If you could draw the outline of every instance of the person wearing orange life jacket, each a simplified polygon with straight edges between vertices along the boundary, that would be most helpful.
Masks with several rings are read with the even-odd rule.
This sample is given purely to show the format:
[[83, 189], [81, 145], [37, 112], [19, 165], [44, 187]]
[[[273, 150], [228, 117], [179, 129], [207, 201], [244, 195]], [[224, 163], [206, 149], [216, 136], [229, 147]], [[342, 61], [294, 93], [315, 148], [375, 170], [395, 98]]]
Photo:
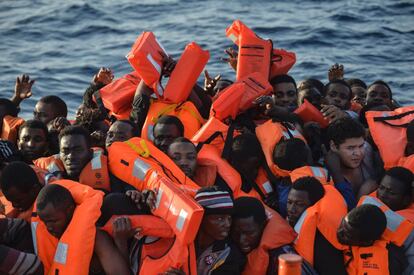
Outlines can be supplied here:
[[48, 134], [48, 130], [46, 126], [43, 122], [35, 120], [27, 120], [19, 129], [19, 133], [17, 143], [19, 149], [25, 161], [30, 164], [35, 160], [46, 155], [47, 155], [49, 141]]
[[[412, 274], [403, 272], [408, 266], [407, 258], [404, 254], [403, 249], [386, 239], [382, 238], [384, 233], [387, 229], [387, 220], [386, 216], [378, 206], [370, 204], [363, 204], [349, 212], [343, 219], [337, 232], [339, 242], [344, 245], [349, 246], [348, 250], [344, 252], [344, 261], [349, 275], [364, 274], [388, 274], [392, 275], [401, 274]], [[396, 230], [396, 227], [391, 230]]]
[[0, 98], [0, 123], [1, 135], [2, 139], [8, 140], [15, 144], [17, 138], [18, 128], [22, 122], [18, 122], [18, 117], [19, 110], [11, 100], [4, 98]]
[[[295, 237], [295, 233], [285, 220], [276, 213], [270, 218], [267, 217], [265, 209], [263, 205], [258, 199], [251, 197], [240, 197], [235, 200], [234, 207], [234, 213], [232, 217], [231, 239], [237, 244], [241, 250], [247, 257], [247, 262], [242, 274], [251, 274], [266, 275], [277, 274], [278, 256], [284, 253], [295, 253], [291, 245]], [[315, 274], [309, 264], [305, 262], [302, 266], [305, 275]]]
[[138, 136], [139, 132], [138, 129], [134, 123], [129, 120], [117, 120], [111, 125], [107, 133], [105, 143], [106, 148], [108, 148], [113, 142], [120, 141], [125, 141], [135, 136]]
[[[77, 274], [89, 274], [90, 269], [99, 266], [91, 262], [99, 261], [101, 268], [106, 274], [129, 274], [128, 266], [114, 245], [109, 235], [94, 226], [100, 215], [99, 209], [102, 203], [103, 193], [72, 181], [62, 180], [46, 186], [40, 192], [36, 201], [36, 214], [32, 220], [32, 226], [35, 248], [44, 266], [47, 273], [72, 274], [75, 270]], [[92, 269], [92, 273], [97, 271]]]
[[49, 122], [58, 117], [62, 117], [66, 118], [67, 114], [67, 106], [65, 102], [59, 97], [54, 95], [50, 95], [41, 98], [36, 104], [33, 112], [34, 114], [34, 119], [42, 121], [46, 126]]
[[7, 206], [5, 210], [6, 217], [23, 219], [30, 221], [32, 211], [36, 198], [42, 187], [52, 181], [53, 181], [51, 175], [39, 170], [39, 168], [30, 166], [23, 162], [17, 161], [11, 163], [4, 168], [0, 177], [0, 185], [5, 201], [1, 196], [1, 201]]
[[336, 231], [341, 221], [342, 217], [346, 215], [347, 210], [345, 202], [338, 191], [333, 186], [327, 185], [322, 185], [318, 180], [313, 177], [303, 177], [294, 182], [288, 196], [287, 207], [287, 220], [294, 229], [298, 235], [294, 243], [294, 247], [299, 254], [312, 265], [319, 274], [347, 274], [344, 267], [342, 253], [343, 247], [338, 241], [336, 237]]

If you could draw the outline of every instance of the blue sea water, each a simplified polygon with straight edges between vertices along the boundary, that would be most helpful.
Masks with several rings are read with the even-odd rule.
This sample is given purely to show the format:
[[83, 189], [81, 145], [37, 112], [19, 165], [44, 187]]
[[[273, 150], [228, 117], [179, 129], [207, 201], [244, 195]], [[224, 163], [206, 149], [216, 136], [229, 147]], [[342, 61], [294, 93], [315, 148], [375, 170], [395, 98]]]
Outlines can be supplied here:
[[223, 50], [233, 44], [225, 36], [225, 28], [236, 19], [240, 19], [262, 37], [273, 39], [275, 47], [297, 52], [297, 62], [290, 74], [298, 81], [308, 77], [315, 77], [326, 83], [328, 67], [336, 62], [344, 64], [346, 77], [358, 77], [369, 83], [377, 79], [388, 81], [401, 104], [414, 104], [414, 1], [373, 0], [325, 1], [298, 0], [280, 1], [248, 0], [230, 1], [161, 0], [157, 1], [147, 0], [136, 1], [132, 0], [71, 0], [61, 1], [39, 0], [0, 0], [0, 97], [11, 97], [16, 76], [25, 73], [36, 79], [32, 98], [22, 103], [22, 115], [27, 118], [31, 116], [34, 104], [42, 96], [52, 94], [62, 97], [67, 103], [72, 116], [81, 100], [82, 94], [96, 71], [102, 66], [110, 66], [118, 77], [132, 70], [125, 57], [136, 38], [143, 31], [153, 31], [169, 53], [178, 58], [187, 43], [194, 41], [210, 51], [211, 57], [207, 67], [211, 74], [221, 73], [224, 77], [234, 79], [234, 72], [219, 58], [224, 56]]

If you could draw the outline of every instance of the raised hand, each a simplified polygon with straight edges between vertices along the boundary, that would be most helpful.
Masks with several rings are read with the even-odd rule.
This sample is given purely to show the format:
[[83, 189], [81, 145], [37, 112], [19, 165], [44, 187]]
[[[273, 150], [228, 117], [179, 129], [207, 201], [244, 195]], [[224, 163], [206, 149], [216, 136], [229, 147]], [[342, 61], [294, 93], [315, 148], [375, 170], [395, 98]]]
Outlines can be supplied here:
[[70, 126], [71, 125], [69, 121], [66, 118], [62, 117], [56, 117], [56, 118], [49, 122], [47, 126], [49, 131], [54, 131], [59, 132], [65, 128], [66, 126]]
[[32, 96], [32, 92], [31, 89], [35, 81], [36, 80], [30, 80], [30, 79], [29, 75], [27, 75], [23, 74], [21, 77], [17, 77], [16, 80], [14, 91], [14, 96], [12, 100], [13, 101], [17, 100], [16, 101], [20, 102], [23, 100]]
[[101, 67], [97, 74], [94, 75], [93, 79], [93, 83], [95, 84], [99, 84], [104, 86], [112, 82], [112, 81], [114, 77], [112, 70], [109, 68]]
[[131, 222], [129, 218], [127, 217], [121, 216], [113, 220], [113, 234], [115, 239], [127, 240], [131, 238], [141, 230], [140, 228], [136, 229], [132, 228]]
[[221, 58], [222, 61], [229, 63], [230, 67], [234, 69], [236, 72], [237, 68], [237, 63], [238, 53], [237, 51], [230, 47], [224, 51], [228, 56], [228, 58]]
[[164, 52], [160, 51], [159, 52], [162, 57], [162, 61], [163, 65], [161, 75], [167, 77], [169, 77], [174, 69], [177, 63], [171, 56], [165, 54]]
[[204, 74], [205, 78], [204, 83], [204, 89], [208, 95], [214, 96], [214, 89], [218, 81], [219, 79], [220, 81], [221, 76], [220, 74], [216, 76], [213, 78], [210, 76], [207, 70], [204, 70]]
[[336, 64], [332, 65], [328, 71], [328, 77], [329, 81], [338, 80], [338, 79], [343, 80], [344, 78], [344, 67], [342, 64], [334, 63]]
[[322, 105], [321, 113], [322, 113], [325, 118], [326, 118], [331, 122], [347, 116], [346, 112], [340, 109], [336, 106], [332, 105]]

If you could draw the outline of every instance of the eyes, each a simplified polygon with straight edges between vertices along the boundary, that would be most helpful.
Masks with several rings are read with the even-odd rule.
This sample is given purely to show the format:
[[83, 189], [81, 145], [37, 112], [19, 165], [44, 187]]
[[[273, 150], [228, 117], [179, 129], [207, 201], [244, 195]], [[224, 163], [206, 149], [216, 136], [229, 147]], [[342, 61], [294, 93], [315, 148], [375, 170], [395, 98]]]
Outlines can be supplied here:
[[344, 93], [340, 93], [334, 90], [330, 91], [329, 91], [327, 95], [328, 95], [328, 96], [333, 98], [338, 97], [343, 100], [348, 100], [348, 95]]
[[290, 91], [283, 92], [279, 91], [275, 93], [276, 98], [282, 98], [286, 95], [288, 97], [294, 97], [296, 96], [296, 92], [292, 90], [288, 90]]

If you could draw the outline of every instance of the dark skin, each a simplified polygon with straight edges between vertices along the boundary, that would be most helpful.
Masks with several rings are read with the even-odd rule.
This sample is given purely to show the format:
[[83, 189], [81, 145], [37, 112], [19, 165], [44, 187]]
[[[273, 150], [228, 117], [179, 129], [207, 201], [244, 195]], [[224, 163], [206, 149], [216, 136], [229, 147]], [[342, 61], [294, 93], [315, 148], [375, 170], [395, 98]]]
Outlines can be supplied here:
[[23, 212], [31, 208], [36, 200], [37, 196], [41, 189], [42, 188], [40, 184], [36, 183], [29, 190], [25, 191], [18, 190], [17, 188], [13, 187], [11, 187], [7, 190], [2, 190], [4, 195], [8, 201], [12, 203], [13, 208], [17, 209], [19, 212]]
[[85, 139], [82, 135], [69, 135], [61, 138], [60, 143], [60, 158], [62, 161], [65, 168], [66, 173], [69, 179], [78, 180], [81, 172], [83, 169], [92, 158], [94, 152], [89, 148]]
[[170, 145], [168, 151], [168, 155], [181, 170], [185, 173], [188, 178], [193, 178], [195, 174], [197, 166], [197, 152], [195, 147], [193, 144], [185, 142], [175, 142]]
[[290, 226], [294, 227], [301, 216], [306, 209], [311, 206], [311, 204], [308, 193], [306, 191], [300, 190], [296, 190], [292, 188], [289, 193], [287, 203], [287, 220], [290, 225]]
[[407, 208], [410, 204], [412, 200], [411, 196], [405, 192], [404, 183], [397, 179], [393, 178], [386, 174], [381, 181], [378, 188], [377, 193], [377, 197], [384, 203], [393, 211], [398, 211]]
[[321, 109], [321, 103], [322, 97], [318, 90], [314, 88], [307, 88], [299, 90], [298, 95], [298, 105], [304, 104], [303, 103], [305, 99], [309, 101], [310, 103], [316, 107], [316, 108]]
[[377, 84], [370, 86], [367, 91], [367, 93], [366, 100], [367, 104], [373, 103], [380, 104], [384, 104], [388, 106], [392, 106], [391, 96], [390, 92], [387, 87], [381, 84]]
[[337, 107], [341, 110], [345, 110], [349, 109], [351, 96], [351, 90], [346, 86], [340, 83], [335, 83], [330, 85], [329, 85], [328, 89], [327, 89], [325, 98], [327, 105], [333, 105]]
[[23, 74], [21, 77], [17, 77], [16, 80], [13, 97], [11, 99], [12, 102], [17, 106], [24, 100], [31, 97], [32, 95], [32, 90], [31, 92], [32, 87], [35, 82], [35, 80], [30, 80], [30, 76], [28, 75]]
[[[109, 235], [97, 228], [94, 249], [94, 255], [98, 259], [105, 274], [111, 274], [115, 275], [124, 274], [130, 274], [129, 268], [127, 263], [117, 249], [114, 244]], [[46, 205], [44, 209], [38, 209], [38, 214], [40, 218], [45, 224], [49, 233], [59, 239], [66, 230], [72, 219], [75, 208], [73, 204], [62, 207], [64, 209], [57, 208], [50, 203]]]
[[216, 241], [225, 239], [229, 236], [232, 220], [231, 215], [221, 215], [212, 214], [208, 215], [204, 215], [197, 238], [198, 245], [201, 251], [203, 251], [206, 249]]
[[366, 101], [366, 95], [367, 97], [366, 89], [362, 87], [358, 86], [353, 86], [351, 87], [353, 96], [352, 101], [358, 103], [363, 106], [365, 105]]
[[48, 143], [47, 138], [45, 133], [42, 129], [26, 127], [20, 130], [19, 137], [17, 143], [18, 147], [22, 154], [25, 160], [30, 163], [34, 160], [44, 156], [47, 151], [48, 147]]
[[33, 111], [34, 117], [34, 119], [39, 120], [46, 124], [46, 125], [51, 121], [57, 117], [58, 117], [58, 110], [56, 110], [56, 107], [52, 104], [48, 104], [41, 101], [38, 101], [35, 106], [34, 113]]
[[168, 148], [173, 141], [175, 139], [182, 136], [179, 130], [175, 124], [163, 124], [157, 123], [154, 128], [153, 131], [154, 141], [153, 141], [155, 146], [159, 149], [165, 153], [168, 153]]
[[273, 93], [272, 97], [275, 105], [278, 106], [282, 107], [287, 108], [291, 110], [295, 109], [297, 107], [298, 95], [296, 87], [293, 83], [289, 82], [284, 82], [273, 85]]
[[232, 240], [236, 243], [242, 252], [247, 255], [253, 250], [259, 246], [260, 242], [265, 226], [265, 224], [259, 225], [254, 219], [254, 217], [249, 217], [245, 218], [239, 218], [233, 219], [232, 229], [231, 230], [231, 236]]
[[367, 247], [372, 245], [374, 242], [374, 240], [362, 240], [361, 237], [360, 231], [350, 223], [348, 215], [343, 218], [343, 219], [337, 231], [337, 237], [339, 242], [344, 245], [355, 246]]
[[133, 130], [132, 126], [124, 122], [120, 121], [117, 121], [112, 124], [107, 133], [105, 142], [105, 146], [108, 147], [114, 142], [119, 141], [125, 141], [133, 137]]

